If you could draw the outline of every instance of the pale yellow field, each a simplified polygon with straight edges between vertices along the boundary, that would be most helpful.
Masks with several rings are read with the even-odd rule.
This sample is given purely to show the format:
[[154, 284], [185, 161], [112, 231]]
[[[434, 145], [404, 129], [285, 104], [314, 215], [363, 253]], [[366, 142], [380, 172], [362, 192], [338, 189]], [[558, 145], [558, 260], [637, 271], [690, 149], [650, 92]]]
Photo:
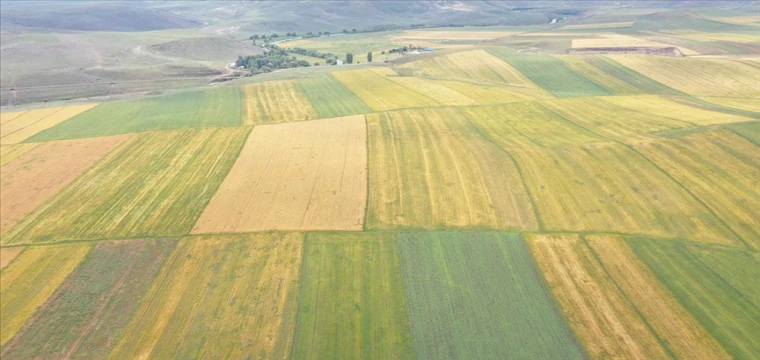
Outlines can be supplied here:
[[78, 265], [90, 250], [90, 245], [77, 245], [75, 246], [57, 246], [29, 248], [25, 251], [9, 266], [0, 272], [0, 330], [0, 345], [4, 344], [15, 335], [18, 330], [35, 314], [38, 309]]
[[1, 167], [14, 160], [39, 145], [41, 143], [26, 143], [22, 144], [17, 144], [0, 146], [0, 167]]
[[346, 117], [295, 123], [260, 126], [254, 128], [234, 166], [195, 225], [193, 233], [245, 232], [275, 229], [297, 230], [301, 229], [320, 230], [362, 230], [366, 201], [367, 172], [366, 127], [363, 114]]
[[474, 84], [465, 82], [444, 80], [429, 80], [445, 86], [467, 96], [477, 104], [491, 104], [517, 102], [531, 100], [543, 97], [548, 97], [548, 95], [541, 93], [536, 93], [529, 89], [516, 89], [513, 87], [496, 85]]
[[12, 248], [0, 248], [0, 271], [4, 268], [18, 256], [24, 249], [24, 247], [14, 247]]
[[625, 146], [616, 144], [550, 149], [525, 146], [521, 149], [509, 149], [516, 158], [524, 180], [529, 189], [546, 229], [550, 231], [606, 231], [662, 237], [678, 237], [694, 241], [740, 245], [739, 241], [720, 221], [678, 184], [640, 155]]
[[757, 98], [721, 97], [702, 97], [703, 100], [716, 104], [732, 108], [756, 112], [760, 113], [760, 100]]
[[731, 24], [741, 25], [756, 26], [760, 26], [760, 15], [751, 15], [747, 16], [739, 16], [727, 17], [713, 18], [709, 20], [724, 22]]
[[607, 23], [585, 24], [575, 24], [562, 26], [560, 29], [564, 30], [591, 29], [599, 29], [616, 28], [620, 28], [631, 27], [634, 23], [632, 20], [627, 22], [615, 22]]
[[757, 223], [760, 218], [760, 187], [757, 182], [760, 177], [760, 169], [757, 165], [760, 161], [760, 148], [747, 140], [729, 131], [720, 130], [689, 135], [682, 138], [662, 141], [636, 146], [638, 150], [687, 187], [741, 236], [752, 247], [760, 250], [760, 228]]
[[4, 118], [0, 128], [0, 145], [13, 144], [19, 143], [37, 133], [60, 123], [70, 118], [98, 105], [96, 104], [85, 104], [62, 107], [58, 107], [45, 109], [31, 110], [23, 113], [18, 116], [9, 117], [9, 121]]
[[404, 31], [398, 36], [393, 38], [393, 40], [403, 41], [412, 40], [489, 40], [517, 34], [517, 32], [489, 31], [440, 31], [418, 30], [411, 30], [409, 31]]
[[536, 229], [537, 224], [528, 195], [513, 162], [508, 155], [496, 146], [477, 134], [477, 130], [454, 108], [406, 110], [368, 115], [369, 146], [370, 150], [369, 191], [367, 227], [375, 229], [399, 228], [420, 228], [433, 229], [447, 227], [455, 228]]
[[619, 96], [599, 97], [599, 99], [605, 102], [651, 116], [664, 117], [699, 126], [748, 121], [752, 119], [740, 116], [712, 111], [686, 105], [654, 95], [637, 95], [635, 96]]
[[244, 108], [245, 124], [253, 125], [260, 124], [288, 122], [315, 119], [319, 118], [318, 114], [306, 96], [299, 91], [292, 81], [274, 81], [272, 82], [257, 83], [244, 86], [245, 102]]
[[685, 359], [728, 359], [732, 358], [721, 346], [692, 316], [674, 297], [670, 291], [659, 282], [657, 278], [645, 264], [641, 262], [622, 238], [615, 236], [588, 236], [585, 241], [599, 259], [608, 274], [617, 285], [625, 297], [647, 321], [651, 330], [667, 345], [669, 350], [678, 358]]
[[760, 97], [760, 69], [745, 64], [740, 62], [727, 59], [712, 59], [678, 58], [634, 55], [612, 55], [608, 57], [626, 66], [663, 84], [691, 95], [700, 96], [734, 97], [755, 98]]
[[575, 55], [573, 56], [554, 56], [561, 59], [562, 59], [568, 67], [595, 82], [611, 90], [616, 94], [624, 95], [629, 94], [636, 94], [641, 93], [641, 90], [617, 78], [585, 61], [585, 56]]
[[398, 76], [387, 76], [386, 78], [402, 86], [435, 100], [440, 105], [467, 105], [476, 104], [476, 101], [465, 95], [441, 83], [431, 80], [416, 77]]
[[113, 359], [182, 358], [242, 358], [253, 353], [264, 358], [288, 358], [291, 349], [297, 309], [298, 281], [303, 250], [303, 235], [298, 233], [284, 234], [258, 234], [239, 237], [219, 236], [184, 239], [167, 260], [109, 357]]
[[374, 110], [378, 111], [411, 107], [427, 107], [440, 105], [437, 101], [418, 92], [414, 91], [391, 80], [386, 77], [387, 70], [364, 69], [364, 70], [341, 71], [332, 73], [334, 77], [343, 83], [347, 88], [353, 92], [367, 105]]
[[669, 31], [663, 31], [663, 33], [681, 38], [699, 41], [725, 41], [745, 43], [756, 43], [760, 42], [760, 35], [714, 32], [704, 32], [696, 30], [673, 30]]
[[618, 288], [578, 235], [529, 235], [527, 239], [538, 266], [569, 324], [591, 358], [648, 359], [664, 359], [670, 357], [655, 335], [641, 318], [626, 297]]
[[656, 48], [667, 47], [676, 47], [685, 55], [697, 55], [698, 52], [684, 47], [653, 41], [642, 38], [619, 34], [609, 33], [605, 33], [603, 34], [597, 34], [599, 38], [585, 38], [573, 39], [571, 47], [574, 48], [605, 48], [628, 47], [652, 47]]

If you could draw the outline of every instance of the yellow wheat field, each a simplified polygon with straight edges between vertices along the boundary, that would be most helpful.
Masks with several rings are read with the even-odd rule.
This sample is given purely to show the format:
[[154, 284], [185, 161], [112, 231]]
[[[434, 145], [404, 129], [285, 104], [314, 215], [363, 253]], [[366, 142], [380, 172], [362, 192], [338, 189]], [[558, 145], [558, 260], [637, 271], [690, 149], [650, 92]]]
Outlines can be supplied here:
[[674, 297], [670, 291], [662, 284], [652, 272], [633, 252], [621, 237], [613, 236], [597, 236], [586, 237], [587, 244], [596, 255], [609, 276], [617, 285], [625, 297], [648, 323], [651, 330], [666, 344], [668, 348], [677, 358], [688, 359], [730, 359], [731, 357], [721, 346], [692, 316]]
[[652, 116], [671, 118], [676, 120], [698, 126], [747, 121], [752, 119], [740, 116], [707, 110], [679, 103], [654, 95], [637, 95], [635, 96], [620, 96], [600, 97], [599, 99], [614, 105]]
[[695, 96], [738, 97], [752, 97], [757, 98], [760, 94], [760, 69], [734, 60], [727, 59], [677, 58], [631, 55], [610, 55], [612, 59], [642, 74], [670, 87]]
[[25, 143], [23, 144], [17, 144], [0, 146], [0, 167], [5, 165], [19, 157], [25, 153], [31, 150], [41, 143]]
[[18, 116], [9, 117], [9, 121], [4, 118], [0, 128], [0, 145], [13, 144], [19, 143], [37, 133], [60, 123], [70, 118], [96, 106], [98, 104], [84, 104], [69, 106], [35, 110], [31, 110], [23, 113]]
[[77, 245], [75, 246], [62, 246], [29, 248], [25, 251], [6, 268], [0, 272], [0, 329], [0, 345], [4, 345], [34, 314], [38, 309], [78, 265], [90, 250], [90, 245]]
[[245, 114], [245, 124], [261, 124], [297, 121], [315, 119], [319, 118], [317, 112], [306, 96], [299, 91], [292, 81], [275, 81], [247, 85], [243, 87], [245, 98], [244, 112]]
[[724, 41], [744, 43], [756, 43], [760, 42], [760, 35], [736, 33], [712, 32], [705, 32], [691, 29], [687, 30], [683, 29], [684, 30], [666, 30], [661, 32], [681, 38], [699, 41]]
[[525, 182], [529, 189], [546, 229], [552, 231], [604, 231], [665, 237], [679, 237], [696, 241], [738, 245], [739, 241], [721, 221], [677, 183], [640, 155], [625, 146], [617, 144], [606, 144], [602, 146], [571, 147], [558, 149], [545, 149], [537, 147], [509, 150], [516, 158]]
[[0, 248], [0, 271], [4, 268], [16, 258], [24, 249], [24, 247], [14, 247], [12, 248]]
[[438, 80], [430, 80], [434, 82], [445, 86], [467, 96], [477, 104], [492, 104], [518, 102], [532, 100], [549, 96], [540, 92], [535, 92], [529, 89], [516, 88], [507, 86], [479, 84], [478, 85], [460, 81]]
[[676, 47], [685, 55], [697, 55], [699, 52], [680, 46], [676, 46], [669, 44], [626, 35], [609, 33], [597, 34], [598, 38], [583, 38], [573, 39], [571, 46], [573, 48], [609, 48], [632, 47], [651, 47], [655, 48], [672, 47]]
[[368, 228], [424, 228], [431, 229], [447, 227], [465, 228], [536, 229], [537, 225], [528, 196], [513, 162], [506, 153], [477, 134], [477, 130], [454, 108], [406, 110], [368, 115], [368, 124], [370, 156], [368, 215], [367, 224]]
[[573, 70], [581, 74], [596, 83], [612, 91], [613, 93], [623, 95], [641, 93], [641, 90], [625, 82], [585, 61], [586, 57], [579, 55], [575, 55], [571, 56], [554, 56], [561, 59]]
[[409, 31], [404, 31], [399, 35], [393, 38], [394, 41], [427, 40], [489, 40], [517, 34], [517, 32], [489, 31], [441, 31], [411, 30]]
[[627, 22], [614, 22], [606, 23], [584, 24], [575, 24], [562, 26], [560, 29], [563, 30], [567, 30], [590, 29], [597, 29], [618, 28], [631, 27], [634, 23], [632, 20]]
[[438, 106], [439, 102], [418, 92], [414, 91], [387, 78], [387, 72], [379, 71], [372, 69], [365, 69], [363, 70], [342, 71], [332, 73], [334, 77], [340, 81], [353, 92], [366, 104], [374, 110], [378, 111], [411, 107], [421, 107]]
[[299, 275], [303, 250], [303, 235], [298, 233], [283, 234], [258, 234], [234, 237], [218, 236], [184, 239], [167, 260], [109, 357], [113, 359], [182, 358], [243, 358], [247, 354], [270, 358], [284, 359], [289, 357], [295, 324]]
[[387, 76], [388, 79], [402, 86], [432, 99], [440, 105], [467, 105], [476, 104], [476, 101], [466, 95], [438, 82], [417, 77]]
[[669, 357], [667, 352], [627, 299], [584, 243], [577, 235], [530, 235], [527, 240], [541, 272], [570, 325], [591, 358], [650, 359], [664, 359]]
[[285, 229], [289, 230], [308, 229], [362, 230], [366, 201], [367, 180], [366, 127], [363, 114], [346, 117], [277, 125], [259, 126], [254, 129], [234, 166], [194, 227], [193, 233], [246, 232], [273, 229]]
[[636, 146], [638, 150], [684, 185], [736, 231], [752, 247], [760, 250], [760, 228], [757, 223], [760, 218], [760, 188], [757, 183], [760, 178], [760, 169], [757, 165], [760, 161], [760, 148], [742, 137], [725, 130], [720, 130], [690, 135], [682, 138], [649, 143]]
[[735, 16], [729, 17], [711, 18], [710, 20], [723, 22], [731, 24], [753, 26], [760, 26], [760, 15], [750, 15], [746, 16]]
[[746, 97], [742, 98], [736, 97], [702, 97], [702, 99], [708, 102], [728, 107], [760, 113], [760, 101], [756, 98]]

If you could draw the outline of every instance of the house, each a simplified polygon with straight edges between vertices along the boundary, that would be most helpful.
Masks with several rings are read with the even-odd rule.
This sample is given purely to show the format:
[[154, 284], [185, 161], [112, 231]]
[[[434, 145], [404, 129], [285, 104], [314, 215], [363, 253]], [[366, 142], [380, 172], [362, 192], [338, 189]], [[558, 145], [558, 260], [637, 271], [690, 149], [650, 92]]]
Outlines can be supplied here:
[[435, 50], [434, 48], [429, 47], [425, 47], [423, 50], [427, 52], [431, 52]]
[[344, 64], [343, 60], [337, 59], [336, 60], [335, 65], [342, 65]]

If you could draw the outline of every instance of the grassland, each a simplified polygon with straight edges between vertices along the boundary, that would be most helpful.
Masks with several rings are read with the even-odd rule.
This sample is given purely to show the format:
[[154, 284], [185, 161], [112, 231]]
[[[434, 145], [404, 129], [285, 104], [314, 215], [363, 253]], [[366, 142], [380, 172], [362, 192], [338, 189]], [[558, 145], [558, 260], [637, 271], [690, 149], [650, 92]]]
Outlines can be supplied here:
[[515, 55], [515, 53], [509, 53], [500, 48], [489, 49], [490, 53], [504, 60], [517, 69], [524, 75], [532, 81], [559, 98], [581, 96], [595, 96], [610, 95], [611, 92], [592, 81], [575, 72], [571, 69], [561, 60], [549, 55]]
[[516, 34], [516, 32], [496, 31], [458, 31], [436, 30], [410, 30], [408, 31], [404, 31], [392, 39], [395, 41], [399, 41], [406, 42], [418, 40], [457, 40], [480, 41], [504, 37]]
[[470, 228], [537, 229], [537, 224], [528, 195], [513, 162], [506, 153], [479, 135], [477, 130], [455, 108], [408, 110], [368, 115], [369, 157], [369, 186], [367, 218], [367, 228]]
[[274, 81], [247, 85], [243, 87], [245, 98], [244, 108], [245, 124], [251, 125], [286, 122], [317, 119], [319, 115], [305, 94], [301, 92], [293, 81]]
[[218, 128], [214, 129], [195, 129], [148, 133], [135, 136], [117, 151], [109, 154], [94, 167], [40, 207], [2, 237], [4, 243], [57, 241], [73, 239], [95, 239], [109, 237], [130, 237], [156, 235], [182, 235], [188, 232], [228, 172], [245, 140], [248, 128]]
[[40, 306], [55, 292], [58, 287], [79, 264], [90, 250], [90, 245], [77, 245], [73, 246], [65, 246], [30, 248], [21, 253], [11, 264], [0, 272], [1, 277], [0, 288], [2, 295], [0, 300], [0, 343], [3, 351], [6, 344], [37, 311]]
[[96, 104], [86, 104], [82, 105], [75, 105], [63, 107], [58, 107], [45, 109], [31, 110], [22, 113], [17, 116], [13, 115], [14, 113], [8, 114], [8, 120], [3, 119], [2, 124], [0, 124], [0, 145], [14, 144], [19, 143], [41, 131], [63, 122], [70, 118], [88, 110], [96, 106]]
[[304, 79], [297, 82], [300, 91], [304, 93], [314, 107], [321, 118], [330, 118], [371, 112], [372, 110], [368, 107], [353, 93], [349, 90], [339, 81], [335, 77], [328, 73], [314, 78]]
[[437, 101], [392, 81], [384, 76], [387, 72], [378, 71], [373, 69], [365, 69], [363, 70], [358, 70], [334, 72], [333, 75], [352, 91], [366, 104], [373, 110], [378, 111], [414, 107], [430, 107], [440, 105]]
[[581, 351], [570, 330], [540, 278], [530, 253], [519, 234], [505, 233], [434, 232], [430, 233], [401, 233], [399, 239], [399, 247], [416, 357], [422, 359], [445, 358], [512, 359], [558, 358], [567, 359], [582, 359]]
[[60, 191], [111, 151], [131, 137], [133, 135], [120, 135], [118, 136], [86, 139], [66, 140], [44, 143], [26, 152], [15, 160], [0, 169], [0, 221], [0, 236], [8, 231], [11, 227]]
[[111, 102], [102, 104], [71, 119], [41, 132], [27, 140], [32, 142], [103, 136], [128, 133], [167, 129], [177, 129], [189, 127], [235, 126], [241, 124], [240, 90], [236, 88], [220, 88], [209, 90], [183, 93], [134, 101]]
[[301, 264], [303, 235], [296, 233], [286, 234], [259, 234], [236, 237], [218, 236], [182, 240], [164, 264], [109, 357], [113, 359], [128, 358], [239, 358], [247, 356], [266, 358], [288, 358], [292, 345], [292, 335], [295, 324], [296, 300]]
[[747, 245], [760, 250], [760, 231], [757, 221], [760, 216], [760, 192], [756, 181], [760, 178], [760, 170], [757, 165], [760, 160], [760, 148], [749, 141], [729, 131], [721, 130], [690, 135], [684, 137], [638, 145], [637, 149], [687, 188], [746, 241]]
[[559, 29], [564, 30], [575, 30], [598, 29], [623, 28], [631, 27], [635, 23], [632, 21], [625, 22], [613, 22], [603, 23], [581, 24], [572, 24], [563, 26]]
[[245, 232], [275, 229], [290, 230], [359, 230], [363, 227], [366, 202], [367, 181], [366, 127], [363, 114], [347, 117], [294, 123], [259, 126], [254, 128], [235, 165], [193, 228], [193, 233]]
[[[753, 358], [760, 350], [760, 340], [756, 335], [760, 330], [760, 310], [721, 276], [699, 261], [683, 242], [666, 242], [641, 239], [631, 239], [628, 243], [636, 254], [649, 266], [660, 281], [665, 284], [678, 300], [724, 348], [734, 358]], [[740, 277], [744, 272], [743, 265], [753, 266], [745, 261], [736, 261], [722, 274], [732, 277]]]
[[3, 348], [2, 357], [10, 359], [39, 358], [105, 358], [131, 317], [164, 261], [174, 248], [175, 241], [165, 240], [153, 241], [132, 240], [99, 243], [42, 307], [33, 319]]
[[293, 358], [306, 359], [318, 359], [328, 354], [332, 358], [346, 358], [409, 359], [414, 358], [404, 287], [401, 274], [399, 253], [395, 236], [390, 233], [347, 233], [343, 234], [313, 233], [306, 237], [294, 347]]

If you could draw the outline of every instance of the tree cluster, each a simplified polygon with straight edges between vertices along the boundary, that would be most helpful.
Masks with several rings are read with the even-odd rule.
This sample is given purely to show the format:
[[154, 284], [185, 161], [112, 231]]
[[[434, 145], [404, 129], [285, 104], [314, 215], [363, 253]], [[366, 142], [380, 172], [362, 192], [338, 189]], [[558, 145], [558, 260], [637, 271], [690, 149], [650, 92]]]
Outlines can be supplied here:
[[327, 60], [327, 59], [336, 58], [336, 55], [329, 53], [323, 53], [316, 50], [310, 49], [306, 49], [298, 47], [294, 47], [292, 48], [288, 48], [283, 51], [297, 54], [304, 55], [312, 57], [321, 58]]
[[270, 72], [276, 69], [283, 69], [301, 67], [306, 67], [310, 66], [309, 62], [303, 60], [299, 60], [294, 57], [290, 57], [287, 52], [277, 47], [273, 46], [268, 48], [268, 51], [260, 55], [244, 56], [239, 56], [236, 62], [235, 61], [236, 66], [249, 69], [252, 74], [257, 74]]

